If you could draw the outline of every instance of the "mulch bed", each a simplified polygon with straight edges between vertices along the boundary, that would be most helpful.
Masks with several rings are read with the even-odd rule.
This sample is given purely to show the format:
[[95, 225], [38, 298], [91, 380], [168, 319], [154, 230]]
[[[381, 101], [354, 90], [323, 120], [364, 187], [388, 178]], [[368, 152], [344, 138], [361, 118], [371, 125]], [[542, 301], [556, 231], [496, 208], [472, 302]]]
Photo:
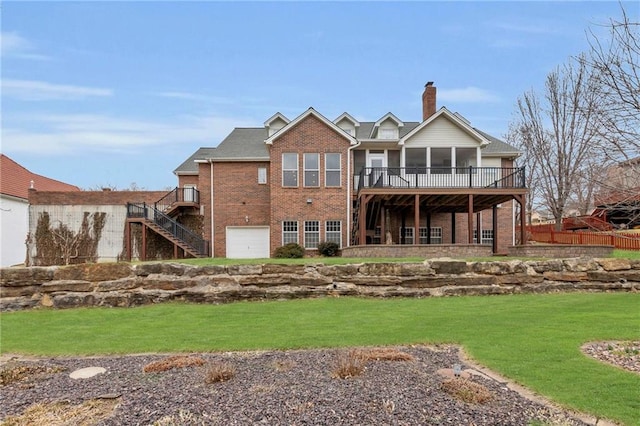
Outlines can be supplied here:
[[[7, 424], [23, 424], [20, 417], [32, 404], [67, 404], [68, 408], [86, 407], [89, 401], [115, 401], [114, 408], [85, 424], [112, 425], [285, 425], [369, 424], [386, 425], [525, 425], [537, 422], [541, 424], [587, 425], [569, 413], [524, 397], [501, 382], [476, 372], [461, 360], [459, 349], [452, 346], [417, 346], [389, 347], [358, 360], [365, 365], [357, 374], [343, 378], [336, 371], [354, 349], [336, 349], [192, 354], [171, 358], [167, 355], [155, 355], [9, 360], [2, 368], [6, 383], [0, 386], [0, 417]], [[74, 370], [93, 366], [106, 368], [106, 372], [87, 379], [72, 380], [68, 375]], [[456, 382], [440, 373], [451, 369], [458, 363], [466, 374]], [[11, 380], [10, 369], [33, 367], [34, 374]], [[223, 380], [210, 380], [223, 368]], [[483, 398], [469, 398], [475, 392]]]

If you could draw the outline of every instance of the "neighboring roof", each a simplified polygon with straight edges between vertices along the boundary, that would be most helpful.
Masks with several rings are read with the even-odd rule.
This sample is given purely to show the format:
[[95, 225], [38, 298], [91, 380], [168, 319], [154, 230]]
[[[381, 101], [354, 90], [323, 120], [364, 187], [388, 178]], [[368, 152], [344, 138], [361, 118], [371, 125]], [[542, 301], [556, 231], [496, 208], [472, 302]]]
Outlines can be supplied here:
[[28, 192], [31, 187], [39, 191], [81, 191], [79, 187], [56, 180], [39, 175], [31, 172], [8, 157], [4, 154], [0, 154], [0, 193], [6, 195], [24, 199], [28, 199]]
[[198, 175], [198, 169], [197, 160], [203, 160], [211, 157], [212, 153], [216, 148], [205, 147], [201, 147], [195, 152], [186, 160], [173, 171], [174, 174], [179, 175]]
[[358, 143], [355, 138], [347, 133], [333, 122], [329, 120], [310, 106], [306, 111], [297, 117], [276, 133], [264, 140], [264, 143], [270, 145], [276, 139], [287, 133], [291, 129], [295, 127], [299, 122], [311, 115], [315, 117], [349, 141], [350, 145], [355, 145]]
[[216, 161], [238, 161], [242, 160], [263, 161], [269, 161], [269, 154], [264, 142], [268, 135], [267, 128], [235, 128], [218, 146], [206, 159]]

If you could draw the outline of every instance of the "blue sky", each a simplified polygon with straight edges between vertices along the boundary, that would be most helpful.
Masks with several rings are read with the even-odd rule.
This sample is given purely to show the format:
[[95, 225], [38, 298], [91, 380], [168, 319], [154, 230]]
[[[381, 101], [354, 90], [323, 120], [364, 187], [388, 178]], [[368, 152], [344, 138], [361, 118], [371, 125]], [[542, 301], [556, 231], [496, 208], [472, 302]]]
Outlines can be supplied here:
[[[331, 120], [346, 111], [361, 121], [375, 121], [390, 111], [404, 121], [421, 120], [421, 94], [426, 81], [434, 81], [438, 91], [438, 105], [462, 114], [476, 127], [498, 137], [504, 137], [518, 97], [531, 88], [540, 90], [549, 71], [588, 48], [586, 32], [589, 28], [602, 35], [604, 28], [597, 26], [621, 15], [618, 2], [147, 2], [6, 2], [2, 3], [2, 152], [33, 172], [89, 189], [110, 186], [125, 189], [132, 184], [151, 190], [175, 187], [178, 179], [171, 172], [200, 146], [215, 146], [235, 127], [257, 127], [277, 111], [292, 119], [311, 106]], [[640, 2], [623, 3], [631, 19], [640, 16]]]

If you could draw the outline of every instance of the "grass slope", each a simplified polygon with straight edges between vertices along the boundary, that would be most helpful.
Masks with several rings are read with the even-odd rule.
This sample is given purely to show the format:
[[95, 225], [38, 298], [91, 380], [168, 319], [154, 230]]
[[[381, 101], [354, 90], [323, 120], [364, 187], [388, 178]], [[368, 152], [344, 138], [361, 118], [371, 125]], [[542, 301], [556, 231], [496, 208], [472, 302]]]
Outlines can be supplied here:
[[594, 415], [640, 425], [640, 376], [604, 365], [583, 355], [579, 348], [585, 342], [597, 340], [628, 340], [640, 338], [640, 294], [548, 294], [489, 297], [470, 297], [415, 299], [387, 299], [329, 298], [274, 302], [235, 303], [224, 305], [198, 305], [166, 304], [127, 309], [35, 310], [1, 314], [2, 351], [46, 355], [70, 355], [158, 352], [304, 348], [448, 342], [460, 344], [479, 362], [560, 403]]

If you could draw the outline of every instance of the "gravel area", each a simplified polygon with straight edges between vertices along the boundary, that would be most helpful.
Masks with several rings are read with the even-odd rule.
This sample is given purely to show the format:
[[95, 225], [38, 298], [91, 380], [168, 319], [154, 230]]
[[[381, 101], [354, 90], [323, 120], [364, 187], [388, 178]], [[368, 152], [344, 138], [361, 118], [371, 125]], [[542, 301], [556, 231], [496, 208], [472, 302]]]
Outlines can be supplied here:
[[[190, 361], [200, 359], [205, 362], [185, 362], [183, 367], [160, 372], [143, 372], [146, 365], [167, 359], [168, 355], [161, 355], [5, 360], [2, 379], [7, 381], [9, 369], [33, 367], [24, 379], [0, 386], [0, 419], [20, 415], [32, 404], [64, 401], [71, 407], [93, 399], [116, 401], [115, 408], [101, 418], [95, 416], [90, 424], [107, 425], [329, 425], [527, 425], [531, 424], [562, 425], [583, 425], [588, 424], [556, 408], [526, 398], [503, 383], [477, 371], [469, 364], [461, 360], [459, 348], [451, 346], [403, 346], [390, 349], [412, 356], [410, 361], [368, 360], [361, 374], [342, 379], [334, 377], [338, 361], [344, 359], [349, 349], [305, 350], [190, 354]], [[469, 403], [445, 391], [442, 385], [455, 364], [461, 365], [466, 380], [476, 383], [490, 395], [490, 400], [482, 403]], [[210, 383], [213, 366], [222, 364], [235, 368], [235, 374], [228, 381]], [[90, 378], [72, 379], [68, 376], [76, 369], [101, 366], [107, 371]]]
[[582, 350], [585, 354], [601, 361], [635, 373], [640, 374], [640, 341], [603, 341], [601, 342], [593, 342], [583, 345]]

